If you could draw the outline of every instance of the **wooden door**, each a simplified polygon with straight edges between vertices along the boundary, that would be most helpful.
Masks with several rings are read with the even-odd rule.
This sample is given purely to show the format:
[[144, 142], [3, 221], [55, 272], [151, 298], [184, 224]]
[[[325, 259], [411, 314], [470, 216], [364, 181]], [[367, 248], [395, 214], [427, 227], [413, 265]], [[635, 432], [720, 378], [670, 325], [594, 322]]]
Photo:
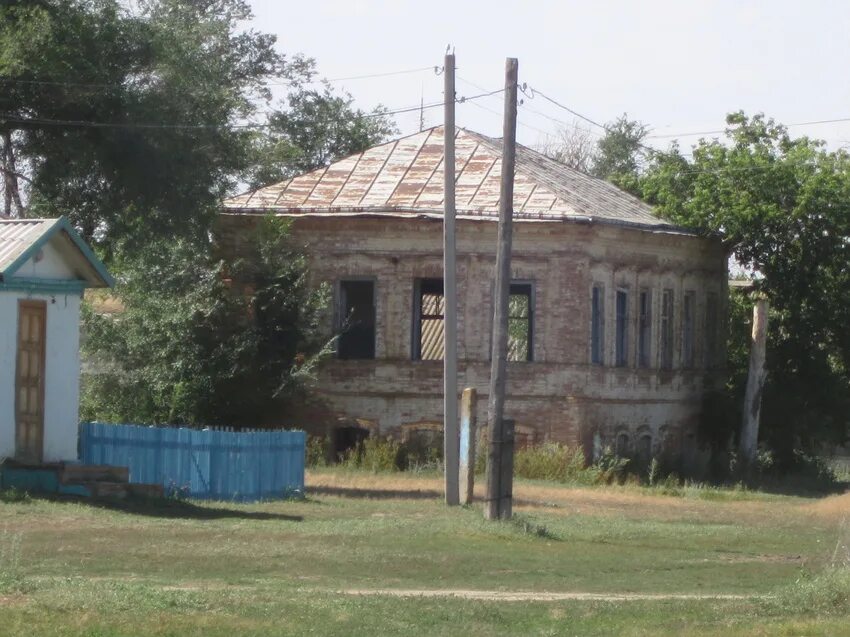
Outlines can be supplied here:
[[45, 341], [46, 303], [42, 301], [19, 301], [16, 385], [16, 458], [28, 462], [41, 462], [43, 451], [44, 423]]

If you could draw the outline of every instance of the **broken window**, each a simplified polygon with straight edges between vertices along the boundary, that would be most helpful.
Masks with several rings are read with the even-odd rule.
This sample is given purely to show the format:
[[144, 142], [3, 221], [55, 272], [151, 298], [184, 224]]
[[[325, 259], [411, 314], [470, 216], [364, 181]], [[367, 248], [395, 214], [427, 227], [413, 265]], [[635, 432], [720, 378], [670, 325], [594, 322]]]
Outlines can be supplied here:
[[683, 299], [683, 323], [682, 346], [682, 363], [684, 368], [688, 369], [694, 367], [695, 353], [695, 315], [696, 295], [694, 291], [685, 291]]
[[598, 285], [594, 285], [592, 289], [591, 328], [591, 363], [600, 365], [604, 364], [604, 286]]
[[705, 366], [710, 369], [717, 367], [718, 361], [718, 331], [719, 327], [718, 318], [718, 295], [714, 292], [709, 292], [706, 299], [705, 340]]
[[652, 321], [651, 303], [652, 299], [651, 291], [647, 289], [643, 289], [639, 295], [638, 348], [637, 354], [638, 358], [638, 366], [642, 368], [648, 368], [651, 364]]
[[339, 332], [337, 354], [340, 359], [375, 359], [375, 281], [361, 280], [340, 281]]
[[618, 366], [628, 366], [628, 292], [625, 290], [616, 290], [616, 322], [615, 345], [615, 364]]
[[444, 317], [445, 305], [442, 279], [418, 279], [415, 288], [414, 329], [413, 356], [414, 360], [442, 360], [444, 355]]
[[533, 357], [533, 312], [532, 285], [528, 283], [512, 283], [510, 287], [508, 321], [508, 344], [507, 361], [531, 361]]
[[663, 369], [672, 369], [673, 365], [673, 359], [674, 333], [673, 329], [674, 293], [672, 289], [666, 289], [662, 291], [661, 323], [660, 328], [661, 332], [660, 353], [660, 367]]

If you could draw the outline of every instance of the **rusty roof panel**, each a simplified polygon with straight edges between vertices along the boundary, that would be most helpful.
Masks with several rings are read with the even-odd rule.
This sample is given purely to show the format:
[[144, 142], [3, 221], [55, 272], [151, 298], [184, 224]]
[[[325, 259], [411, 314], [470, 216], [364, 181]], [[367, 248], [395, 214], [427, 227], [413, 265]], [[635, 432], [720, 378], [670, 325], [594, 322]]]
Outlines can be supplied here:
[[392, 142], [373, 147], [361, 153], [356, 170], [352, 172], [339, 194], [330, 204], [334, 206], [360, 206], [363, 199], [369, 194], [369, 190], [395, 148], [398, 142]]
[[[443, 127], [435, 127], [370, 149], [293, 179], [226, 200], [223, 207], [230, 212], [279, 212], [289, 214], [331, 214], [345, 210], [379, 214], [438, 214], [443, 205]], [[658, 218], [651, 207], [607, 182], [579, 172], [528, 148], [517, 145], [514, 197], [514, 213], [517, 219], [551, 220], [568, 219], [591, 219], [640, 227], [680, 230]], [[457, 207], [459, 214], [496, 219], [498, 214], [502, 141], [459, 128], [456, 135]]]
[[[310, 172], [292, 179], [282, 193], [281, 193], [275, 206], [284, 206], [293, 207], [302, 206], [309, 196], [324, 174], [326, 167]], [[254, 206], [253, 199], [250, 205]], [[273, 205], [270, 209], [274, 209]]]
[[330, 164], [307, 198], [302, 205], [308, 207], [327, 205], [327, 201], [333, 202], [347, 182], [358, 163], [358, 155]]
[[405, 177], [411, 165], [415, 163], [417, 156], [427, 138], [420, 136], [413, 136], [407, 138], [403, 138], [396, 144], [383, 169], [375, 180], [366, 197], [362, 198], [361, 205], [368, 206], [374, 203], [380, 204], [389, 201], [398, 186]]

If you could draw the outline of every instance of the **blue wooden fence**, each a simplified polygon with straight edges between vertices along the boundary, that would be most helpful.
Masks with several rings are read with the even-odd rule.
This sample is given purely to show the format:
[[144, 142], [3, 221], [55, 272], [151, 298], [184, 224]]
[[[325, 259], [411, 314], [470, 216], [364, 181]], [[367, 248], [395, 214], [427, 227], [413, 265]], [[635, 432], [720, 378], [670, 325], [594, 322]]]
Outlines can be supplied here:
[[86, 464], [99, 464], [130, 467], [130, 483], [151, 483], [162, 484], [167, 493], [178, 491], [196, 498], [245, 501], [285, 497], [304, 492], [305, 446], [306, 439], [304, 431], [263, 431], [237, 432], [91, 423], [83, 423], [80, 427], [80, 461]]

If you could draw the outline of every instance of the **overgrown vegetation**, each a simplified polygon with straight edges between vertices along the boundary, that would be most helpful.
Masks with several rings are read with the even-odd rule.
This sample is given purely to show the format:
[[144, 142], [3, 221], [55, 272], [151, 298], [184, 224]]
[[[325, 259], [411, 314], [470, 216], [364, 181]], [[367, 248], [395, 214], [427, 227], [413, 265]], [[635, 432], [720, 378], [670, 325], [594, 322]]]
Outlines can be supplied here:
[[123, 304], [122, 313], [101, 315], [89, 310], [84, 313], [84, 352], [96, 370], [84, 377], [80, 415], [87, 420], [182, 424], [217, 424], [253, 426], [273, 422], [301, 393], [319, 359], [327, 353], [321, 321], [326, 311], [328, 289], [308, 285], [306, 259], [289, 241], [288, 224], [280, 219], [265, 218], [253, 238], [257, 259], [227, 267], [188, 242], [158, 242], [136, 257], [123, 261], [116, 291]]
[[[841, 490], [843, 483], [830, 466], [822, 458], [796, 451], [793, 463], [778, 467], [771, 452], [765, 451], [759, 453], [757, 464], [747, 476], [746, 486], [737, 466], [735, 453], [707, 453], [709, 461], [705, 471], [699, 474], [690, 473], [673, 457], [653, 456], [648, 463], [635, 458], [621, 457], [607, 447], [594, 462], [587, 463], [584, 449], [556, 443], [543, 443], [516, 450], [514, 458], [514, 475], [518, 478], [574, 485], [630, 485], [647, 487], [666, 495], [681, 496], [697, 491], [709, 499], [714, 489], [762, 490], [805, 494], [827, 493]], [[307, 448], [307, 466], [312, 468], [336, 465], [342, 468], [363, 470], [373, 473], [418, 472], [442, 472], [442, 448], [423, 446], [415, 440], [401, 442], [389, 437], [376, 436], [367, 438], [335, 458], [329, 438], [309, 437]], [[475, 467], [476, 474], [483, 477], [487, 456], [479, 449]]]

